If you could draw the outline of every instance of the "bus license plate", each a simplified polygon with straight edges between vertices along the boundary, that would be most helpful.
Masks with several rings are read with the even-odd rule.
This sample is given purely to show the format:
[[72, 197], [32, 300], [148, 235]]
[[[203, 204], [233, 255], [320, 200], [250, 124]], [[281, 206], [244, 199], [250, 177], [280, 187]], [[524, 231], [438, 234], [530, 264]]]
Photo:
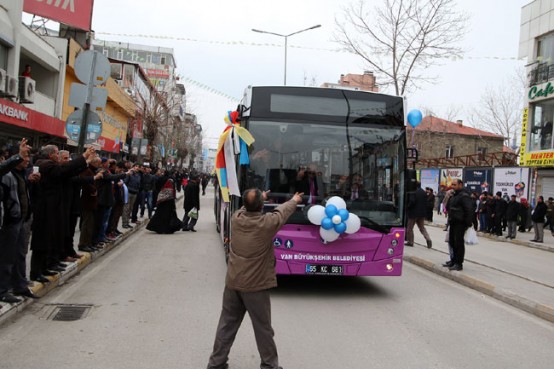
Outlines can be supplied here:
[[343, 266], [335, 265], [312, 265], [308, 264], [307, 266], [306, 264], [306, 274], [329, 275], [342, 275], [343, 273]]

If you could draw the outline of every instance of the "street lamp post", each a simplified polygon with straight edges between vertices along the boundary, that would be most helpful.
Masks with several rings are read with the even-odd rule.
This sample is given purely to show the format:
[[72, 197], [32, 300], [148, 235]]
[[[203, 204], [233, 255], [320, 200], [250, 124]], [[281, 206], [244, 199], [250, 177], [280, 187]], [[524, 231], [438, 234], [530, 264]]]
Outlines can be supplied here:
[[310, 30], [321, 27], [319, 24], [314, 26], [304, 29], [285, 35], [272, 32], [255, 29], [252, 29], [253, 32], [269, 34], [274, 35], [285, 38], [284, 57], [284, 84], [286, 87], [287, 83], [287, 57], [288, 37], [297, 34]]

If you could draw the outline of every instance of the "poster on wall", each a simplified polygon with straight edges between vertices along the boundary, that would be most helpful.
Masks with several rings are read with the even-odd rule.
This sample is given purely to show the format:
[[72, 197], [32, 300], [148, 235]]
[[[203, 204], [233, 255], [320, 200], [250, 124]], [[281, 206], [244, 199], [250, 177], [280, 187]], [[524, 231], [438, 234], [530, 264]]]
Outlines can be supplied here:
[[419, 179], [421, 183], [421, 187], [425, 189], [426, 188], [431, 188], [436, 194], [439, 188], [439, 184], [440, 170], [438, 169], [421, 169], [420, 173], [420, 177]]
[[463, 179], [463, 169], [459, 168], [449, 168], [447, 169], [441, 169], [440, 184], [441, 187], [450, 188], [454, 179]]
[[493, 173], [492, 168], [481, 168], [477, 169], [464, 169], [464, 184], [467, 189], [471, 192], [476, 192], [479, 194], [486, 191], [489, 192], [492, 190], [492, 175]]
[[516, 195], [518, 199], [523, 197], [528, 199], [529, 185], [529, 168], [513, 167], [508, 168], [496, 168], [494, 171], [494, 179], [493, 190], [495, 193], [499, 191], [501, 192], [503, 197], [508, 197], [514, 194]]

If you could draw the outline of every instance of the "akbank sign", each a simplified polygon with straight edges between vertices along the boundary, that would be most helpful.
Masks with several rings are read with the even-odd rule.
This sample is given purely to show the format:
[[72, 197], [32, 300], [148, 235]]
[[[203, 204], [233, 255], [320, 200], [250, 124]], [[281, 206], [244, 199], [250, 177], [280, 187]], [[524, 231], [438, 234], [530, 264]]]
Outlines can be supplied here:
[[94, 0], [24, 0], [24, 10], [25, 12], [37, 15], [77, 28], [88, 31], [91, 31], [91, 23]]

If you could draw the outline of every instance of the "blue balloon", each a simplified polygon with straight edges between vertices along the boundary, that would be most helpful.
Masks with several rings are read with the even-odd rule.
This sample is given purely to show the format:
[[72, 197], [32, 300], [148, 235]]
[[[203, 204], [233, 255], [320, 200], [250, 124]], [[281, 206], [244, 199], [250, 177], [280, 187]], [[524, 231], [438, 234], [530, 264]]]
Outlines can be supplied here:
[[331, 204], [326, 206], [325, 211], [326, 215], [330, 218], [334, 217], [333, 216], [338, 214], [338, 210], [336, 206]]
[[331, 219], [332, 218], [326, 217], [321, 222], [321, 227], [326, 230], [328, 230], [332, 229], [334, 225]]
[[338, 214], [343, 222], [346, 221], [349, 217], [349, 212], [345, 209], [340, 209], [338, 212]]
[[412, 109], [408, 114], [407, 119], [409, 124], [414, 128], [415, 128], [419, 125], [422, 120], [423, 117], [421, 111], [417, 109]]
[[337, 233], [341, 234], [345, 232], [347, 228], [346, 224], [343, 222], [340, 223], [335, 225], [334, 224], [334, 229]]

